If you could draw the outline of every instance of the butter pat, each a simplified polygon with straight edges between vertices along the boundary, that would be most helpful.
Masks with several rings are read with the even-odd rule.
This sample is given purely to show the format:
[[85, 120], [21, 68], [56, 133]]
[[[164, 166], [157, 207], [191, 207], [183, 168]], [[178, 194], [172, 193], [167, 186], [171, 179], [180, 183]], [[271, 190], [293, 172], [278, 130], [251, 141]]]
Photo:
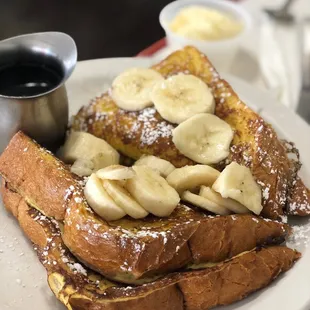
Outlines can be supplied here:
[[191, 6], [183, 9], [178, 13], [169, 25], [170, 30], [177, 34], [190, 39], [208, 41], [215, 41], [234, 37], [240, 33], [243, 29], [244, 25], [229, 14], [213, 9], [202, 6]]

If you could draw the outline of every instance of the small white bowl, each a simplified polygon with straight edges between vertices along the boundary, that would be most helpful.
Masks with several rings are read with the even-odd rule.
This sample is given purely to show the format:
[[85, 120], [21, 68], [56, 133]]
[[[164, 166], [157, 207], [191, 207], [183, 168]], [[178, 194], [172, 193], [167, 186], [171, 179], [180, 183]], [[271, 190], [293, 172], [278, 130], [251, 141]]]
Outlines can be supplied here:
[[[159, 20], [161, 25], [165, 31], [168, 45], [174, 49], [177, 49], [189, 45], [197, 47], [201, 52], [205, 53], [215, 66], [221, 71], [227, 71], [231, 65], [237, 51], [245, 37], [250, 31], [252, 27], [252, 20], [250, 15], [244, 8], [237, 4], [224, 0], [178, 0], [167, 5], [160, 13]], [[222, 12], [227, 13], [234, 17], [236, 20], [241, 22], [244, 26], [241, 32], [234, 37], [215, 41], [206, 41], [190, 39], [177, 34], [170, 30], [169, 25], [174, 18], [183, 8], [191, 6], [197, 6], [197, 5], [218, 10]]]

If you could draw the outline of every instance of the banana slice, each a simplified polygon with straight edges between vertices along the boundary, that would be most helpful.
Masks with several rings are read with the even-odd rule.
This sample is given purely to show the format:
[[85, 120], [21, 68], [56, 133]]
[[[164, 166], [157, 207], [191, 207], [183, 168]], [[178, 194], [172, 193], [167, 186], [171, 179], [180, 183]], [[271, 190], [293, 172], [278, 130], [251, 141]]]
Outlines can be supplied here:
[[185, 191], [181, 196], [182, 200], [186, 201], [196, 206], [204, 209], [215, 214], [222, 215], [227, 215], [231, 213], [231, 211], [224, 207], [204, 197], [194, 194], [189, 191]]
[[156, 83], [164, 79], [159, 73], [151, 69], [137, 68], [133, 68], [128, 70], [127, 70], [116, 77], [112, 84], [111, 95], [112, 98], [118, 106], [122, 109], [130, 111], [136, 111], [144, 109], [144, 108], [152, 105], [152, 102], [150, 98], [150, 93]]
[[95, 175], [97, 174], [92, 174], [89, 178], [86, 184], [84, 191], [85, 196], [88, 203], [93, 210], [99, 215], [108, 221], [118, 220], [126, 215], [123, 209], [119, 207], [104, 189], [100, 179]]
[[210, 200], [219, 205], [226, 208], [231, 211], [238, 214], [249, 213], [249, 210], [244, 206], [238, 202], [232, 199], [228, 198], [224, 198], [219, 194], [213, 190], [209, 187], [203, 186], [201, 186], [200, 190], [199, 195]]
[[90, 134], [85, 132], [72, 132], [67, 139], [63, 148], [62, 153], [62, 159], [67, 163], [74, 163], [78, 159], [82, 159], [91, 160], [94, 165], [94, 171], [96, 171], [107, 166], [119, 163], [119, 156], [118, 152], [105, 141]]
[[177, 149], [183, 154], [197, 163], [208, 164], [212, 164], [217, 163], [226, 158], [229, 154], [229, 150], [230, 144], [233, 138], [233, 131], [227, 123], [214, 115], [208, 114], [197, 114], [176, 127], [173, 131], [173, 141]]
[[179, 124], [196, 114], [205, 112], [208, 113], [214, 113], [215, 103], [213, 95], [207, 85], [200, 79], [192, 75], [178, 74], [156, 84], [151, 93], [151, 99], [160, 115], [169, 122]]
[[259, 186], [256, 182], [249, 168], [240, 165], [235, 162], [232, 162], [223, 170], [218, 178], [213, 185], [212, 189], [221, 194], [222, 197], [227, 198], [231, 198], [239, 202], [246, 207], [251, 211], [258, 215], [259, 215], [262, 210], [261, 199], [261, 190]]
[[96, 174], [100, 179], [115, 180], [126, 180], [131, 178], [135, 176], [135, 172], [131, 167], [127, 167], [120, 165], [112, 165], [105, 168], [98, 170]]
[[166, 180], [157, 173], [150, 168], [146, 166], [133, 166], [133, 168], [136, 173], [134, 177], [126, 181], [126, 187], [129, 192], [142, 207], [146, 210], [155, 215], [160, 217], [164, 217], [169, 216], [179, 203], [180, 198], [177, 192], [168, 184]]
[[94, 171], [98, 171], [98, 170], [111, 165], [118, 164], [119, 162], [119, 155], [116, 150], [114, 151], [117, 153], [111, 152], [112, 153], [106, 152], [100, 152], [91, 158], [92, 163], [93, 161], [94, 167]]
[[187, 166], [180, 168], [175, 169], [173, 172], [168, 175], [166, 179], [169, 184], [178, 191], [179, 195], [180, 194], [187, 190], [194, 190], [202, 185], [206, 185], [208, 186], [212, 185], [220, 174], [220, 172], [213, 168], [209, 166], [205, 165], [196, 165], [192, 166]]
[[167, 161], [158, 157], [150, 155], [146, 156], [143, 155], [140, 159], [135, 162], [134, 166], [139, 166], [144, 165], [149, 167], [158, 173], [165, 178], [174, 170], [176, 169], [174, 165]]
[[81, 177], [85, 176], [89, 176], [93, 173], [94, 169], [94, 164], [91, 160], [83, 159], [77, 159], [71, 167], [70, 170], [71, 172], [76, 174]]
[[133, 218], [138, 219], [146, 217], [149, 213], [139, 205], [132, 197], [126, 189], [125, 189], [120, 185], [119, 185], [117, 181], [105, 180], [103, 180], [102, 183], [104, 188], [108, 194], [112, 197], [116, 204], [124, 210], [127, 214]]

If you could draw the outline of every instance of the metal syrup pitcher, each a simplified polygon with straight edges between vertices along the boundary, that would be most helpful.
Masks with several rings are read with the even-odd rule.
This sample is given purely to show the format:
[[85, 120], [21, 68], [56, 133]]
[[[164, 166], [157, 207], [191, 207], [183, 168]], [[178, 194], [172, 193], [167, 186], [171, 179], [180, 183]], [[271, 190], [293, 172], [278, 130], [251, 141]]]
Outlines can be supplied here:
[[0, 154], [4, 150], [11, 138], [17, 131], [21, 130], [41, 144], [49, 148], [54, 149], [59, 146], [64, 138], [68, 119], [68, 100], [65, 85], [66, 80], [70, 77], [76, 65], [77, 59], [77, 50], [74, 40], [66, 34], [57, 32], [47, 32], [19, 36], [0, 41]]

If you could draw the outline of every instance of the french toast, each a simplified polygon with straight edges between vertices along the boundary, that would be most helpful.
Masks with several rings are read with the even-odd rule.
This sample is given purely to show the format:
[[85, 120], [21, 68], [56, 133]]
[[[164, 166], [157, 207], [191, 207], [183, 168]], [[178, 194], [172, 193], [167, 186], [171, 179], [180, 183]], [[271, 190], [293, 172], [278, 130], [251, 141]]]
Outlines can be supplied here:
[[9, 145], [0, 157], [0, 173], [11, 189], [19, 193], [29, 205], [42, 212], [45, 216], [58, 220], [63, 224], [62, 235], [63, 241], [73, 254], [83, 262], [108, 278], [127, 283], [138, 283], [150, 281], [152, 277], [190, 265], [206, 263], [214, 263], [228, 259], [245, 251], [249, 251], [261, 245], [282, 243], [290, 232], [289, 225], [248, 214], [223, 216], [217, 217], [179, 205], [171, 216], [167, 218], [159, 218], [150, 216], [141, 220], [125, 218], [117, 221], [107, 222], [95, 214], [88, 206], [83, 193], [83, 181], [71, 173], [67, 166], [20, 131], [12, 139]]
[[[87, 186], [94, 175], [98, 179], [99, 187], [104, 188], [112, 179], [100, 178], [97, 169], [92, 170], [90, 178], [83, 178], [71, 172], [72, 167], [65, 164], [22, 132], [16, 134], [0, 157], [0, 174], [3, 178], [1, 189], [4, 205], [17, 219], [24, 232], [33, 243], [41, 262], [47, 270], [49, 284], [56, 297], [69, 309], [144, 309], [204, 310], [220, 305], [230, 304], [267, 285], [281, 273], [287, 271], [302, 254], [281, 244], [291, 233], [291, 227], [282, 221], [282, 214], [308, 215], [309, 211], [310, 192], [298, 176], [300, 165], [297, 151], [295, 160], [289, 158], [287, 153], [296, 153], [292, 145], [279, 140], [273, 128], [244, 104], [226, 81], [222, 80], [207, 58], [194, 48], [187, 47], [175, 53], [152, 68], [161, 74], [151, 71], [161, 79], [180, 73], [191, 74], [205, 87], [212, 89], [211, 100], [215, 99], [215, 117], [226, 124], [233, 139], [227, 158], [213, 165], [216, 176], [209, 188], [223, 200], [228, 198], [214, 187], [228, 165], [243, 165], [256, 189], [249, 194], [259, 194], [259, 212], [236, 199], [245, 213], [224, 208], [227, 212], [220, 216], [194, 206], [193, 200], [177, 204], [180, 200], [185, 201], [184, 195], [169, 183], [169, 175], [163, 181], [174, 190], [178, 199], [169, 214], [159, 215], [143, 206], [144, 218], [136, 218], [121, 209], [114, 196], [107, 189], [107, 194], [123, 214], [117, 219], [109, 221], [97, 211], [87, 195]], [[196, 168], [202, 170], [201, 166], [191, 167], [196, 163], [180, 153], [172, 140], [172, 131], [176, 126], [162, 118], [154, 107], [147, 107], [138, 112], [131, 112], [119, 109], [111, 98], [112, 90], [83, 107], [73, 119], [70, 131], [85, 131], [105, 140], [127, 159], [134, 160], [145, 154], [150, 154], [167, 160], [176, 167]], [[127, 199], [135, 198], [128, 188], [133, 179], [117, 178], [121, 188], [128, 191]], [[162, 209], [168, 196], [156, 201]], [[138, 166], [121, 168], [130, 169], [137, 174]], [[260, 214], [261, 200], [264, 207], [260, 217], [251, 213]], [[194, 196], [199, 187], [189, 189]], [[160, 173], [148, 169], [158, 177]], [[137, 186], [138, 191], [142, 191], [142, 186]], [[72, 159], [71, 163], [75, 164], [77, 159]]]
[[1, 191], [6, 208], [11, 211], [28, 237], [32, 242], [40, 260], [47, 272], [49, 286], [57, 298], [70, 310], [84, 310], [88, 309], [105, 310], [145, 309], [152, 310], [204, 310], [212, 308], [218, 305], [225, 305], [240, 300], [256, 290], [266, 286], [280, 274], [290, 269], [294, 262], [300, 257], [300, 253], [283, 246], [276, 246], [244, 252], [230, 260], [216, 264], [207, 268], [195, 271], [185, 271], [173, 273], [153, 282], [138, 286], [125, 286], [109, 281], [86, 267], [82, 266], [68, 250], [62, 241], [60, 228], [56, 221], [49, 219], [37, 210], [29, 206], [21, 196], [2, 185]]
[[[256, 113], [246, 106], [226, 81], [221, 78], [206, 56], [193, 47], [187, 47], [172, 54], [160, 63], [151, 67], [165, 77], [171, 76], [181, 72], [187, 74], [191, 74], [198, 77], [206, 83], [213, 93], [216, 105], [215, 114], [229, 124], [235, 132], [234, 138], [230, 150], [230, 154], [226, 161], [216, 165], [219, 170], [223, 169], [229, 162], [233, 161], [249, 167], [262, 189], [263, 197], [263, 207], [262, 216], [280, 220], [285, 213], [303, 216], [310, 214], [310, 192], [299, 178], [295, 183], [300, 164], [291, 161], [287, 156], [286, 146], [278, 138], [272, 126], [267, 123]], [[124, 111], [118, 108], [108, 92], [95, 99], [87, 106], [83, 107], [73, 119], [71, 125], [71, 131], [86, 131], [105, 140], [116, 149], [124, 155], [137, 160], [144, 154], [151, 154], [167, 160], [177, 167], [194, 164], [194, 162], [180, 153], [172, 141], [172, 131], [176, 126], [165, 121], [153, 107], [149, 107], [137, 112]]]

